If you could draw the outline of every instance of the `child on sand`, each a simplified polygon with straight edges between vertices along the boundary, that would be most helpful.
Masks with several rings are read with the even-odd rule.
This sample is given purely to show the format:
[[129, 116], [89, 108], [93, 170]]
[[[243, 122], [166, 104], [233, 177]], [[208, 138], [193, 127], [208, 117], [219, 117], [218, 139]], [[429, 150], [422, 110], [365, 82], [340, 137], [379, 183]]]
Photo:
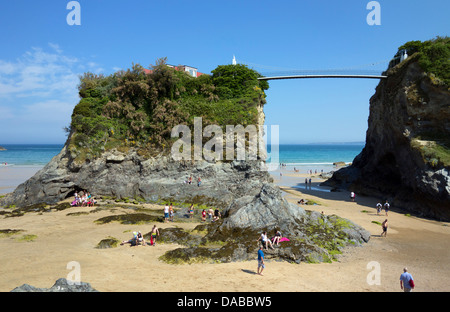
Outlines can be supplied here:
[[151, 243], [154, 247], [156, 244], [156, 237], [159, 236], [159, 230], [156, 225], [154, 225], [151, 232]]

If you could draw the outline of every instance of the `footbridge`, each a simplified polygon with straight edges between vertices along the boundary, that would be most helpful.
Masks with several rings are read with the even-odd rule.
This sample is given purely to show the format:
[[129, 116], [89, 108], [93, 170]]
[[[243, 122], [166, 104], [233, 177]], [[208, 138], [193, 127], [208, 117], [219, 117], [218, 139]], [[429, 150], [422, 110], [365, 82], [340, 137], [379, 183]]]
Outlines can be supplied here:
[[271, 80], [294, 79], [302, 79], [325, 78], [352, 78], [375, 79], [384, 79], [388, 77], [381, 72], [373, 70], [360, 71], [356, 70], [298, 70], [300, 71], [280, 72], [265, 73], [257, 80]]
[[[385, 70], [379, 69], [381, 67], [386, 68], [386, 65], [392, 60], [380, 60], [382, 61], [368, 63], [363, 65], [349, 67], [345, 68], [323, 69], [309, 69], [307, 70], [303, 69], [283, 68], [256, 64], [244, 61], [239, 63], [249, 66], [251, 68], [260, 68], [261, 77], [257, 78], [260, 80], [271, 80], [294, 79], [330, 78], [352, 78], [375, 79], [386, 79], [387, 77]], [[232, 64], [238, 64], [234, 56]]]

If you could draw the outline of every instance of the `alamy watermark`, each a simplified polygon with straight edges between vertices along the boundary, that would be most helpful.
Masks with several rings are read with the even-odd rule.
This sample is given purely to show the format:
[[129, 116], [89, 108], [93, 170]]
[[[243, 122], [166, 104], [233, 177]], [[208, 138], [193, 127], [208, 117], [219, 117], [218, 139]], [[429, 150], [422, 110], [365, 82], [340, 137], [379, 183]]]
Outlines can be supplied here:
[[67, 278], [66, 278], [69, 285], [80, 285], [81, 283], [81, 266], [79, 262], [75, 261], [71, 261], [66, 265], [66, 269], [71, 270], [67, 275]]
[[[71, 11], [66, 15], [66, 21], [68, 25], [72, 26], [77, 25], [81, 25], [81, 6], [79, 1], [71, 1], [67, 3], [66, 9]], [[367, 14], [366, 20], [367, 24], [371, 26], [377, 25], [381, 25], [381, 4], [377, 1], [371, 1], [367, 3], [366, 9], [371, 11]]]
[[371, 270], [368, 274], [366, 278], [366, 280], [367, 284], [371, 286], [376, 285], [378, 286], [381, 285], [381, 266], [379, 262], [375, 261], [372, 261], [367, 264], [366, 269]]
[[66, 9], [71, 11], [66, 15], [66, 21], [69, 26], [80, 25], [81, 25], [81, 6], [79, 2], [77, 1], [71, 1], [67, 3]]
[[[192, 160], [196, 161], [200, 160], [215, 161], [229, 161], [260, 160], [265, 162], [264, 170], [273, 171], [279, 168], [279, 125], [274, 125], [270, 126], [270, 152], [267, 151], [268, 126], [264, 125], [228, 125], [225, 126], [225, 134], [221, 127], [217, 125], [208, 125], [203, 128], [202, 117], [195, 117], [193, 133], [189, 127], [185, 125], [178, 125], [173, 128], [171, 134], [171, 138], [179, 138], [171, 147], [171, 155], [174, 160], [185, 161]], [[205, 138], [210, 138], [207, 142], [203, 143]]]
[[381, 6], [379, 2], [377, 1], [371, 1], [367, 4], [366, 8], [367, 10], [371, 10], [367, 16], [366, 19], [367, 24], [371, 26], [377, 25], [381, 25]]

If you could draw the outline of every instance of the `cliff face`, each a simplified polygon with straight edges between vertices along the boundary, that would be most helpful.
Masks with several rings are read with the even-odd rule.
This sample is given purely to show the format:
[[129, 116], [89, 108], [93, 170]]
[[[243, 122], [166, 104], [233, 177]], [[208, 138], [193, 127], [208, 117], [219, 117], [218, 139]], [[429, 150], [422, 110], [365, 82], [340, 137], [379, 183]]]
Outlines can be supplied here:
[[[95, 195], [123, 198], [142, 198], [148, 201], [172, 200], [176, 202], [182, 202], [224, 207], [231, 203], [233, 197], [256, 193], [255, 184], [270, 182], [271, 178], [267, 172], [260, 170], [259, 162], [247, 162], [211, 163], [204, 161], [189, 162], [175, 161], [168, 157], [163, 156], [148, 158], [141, 156], [134, 150], [123, 153], [116, 150], [104, 153], [99, 157], [89, 163], [77, 164], [72, 158], [66, 145], [61, 152], [56, 156], [42, 169], [31, 178], [17, 187], [15, 191], [4, 198], [2, 204], [7, 205], [13, 204], [19, 207], [43, 202], [52, 204], [72, 196], [77, 191], [86, 190]], [[192, 176], [192, 184], [184, 183]], [[201, 187], [197, 186], [198, 177], [202, 182]]]
[[354, 160], [352, 166], [339, 170], [326, 184], [345, 187], [363, 194], [379, 196], [381, 200], [389, 199], [393, 205], [426, 216], [445, 219], [450, 219], [450, 168], [448, 162], [448, 138], [450, 138], [450, 93], [447, 86], [437, 81], [433, 76], [426, 73], [419, 67], [417, 55], [408, 59], [387, 72], [388, 78], [380, 81], [375, 94], [370, 100], [370, 112], [366, 137], [366, 144], [362, 152]]

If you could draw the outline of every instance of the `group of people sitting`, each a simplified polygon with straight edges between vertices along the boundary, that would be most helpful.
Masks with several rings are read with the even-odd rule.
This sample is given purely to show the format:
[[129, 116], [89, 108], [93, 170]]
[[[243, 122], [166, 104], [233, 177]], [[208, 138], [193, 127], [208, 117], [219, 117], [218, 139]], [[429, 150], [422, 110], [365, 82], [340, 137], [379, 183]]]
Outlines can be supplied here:
[[277, 230], [276, 229], [275, 234], [270, 240], [267, 236], [267, 232], [266, 231], [262, 232], [262, 233], [257, 242], [261, 241], [261, 243], [266, 250], [267, 250], [269, 246], [272, 249], [274, 249], [273, 245], [279, 246], [279, 243], [285, 241], [289, 241], [289, 239], [285, 237], [282, 236], [280, 231]]
[[71, 205], [74, 206], [82, 206], [93, 207], [96, 202], [96, 201], [92, 195], [88, 192], [86, 191], [82, 191], [81, 194], [78, 194], [78, 192], [75, 192], [74, 197], [75, 197], [74, 201], [72, 201]]

